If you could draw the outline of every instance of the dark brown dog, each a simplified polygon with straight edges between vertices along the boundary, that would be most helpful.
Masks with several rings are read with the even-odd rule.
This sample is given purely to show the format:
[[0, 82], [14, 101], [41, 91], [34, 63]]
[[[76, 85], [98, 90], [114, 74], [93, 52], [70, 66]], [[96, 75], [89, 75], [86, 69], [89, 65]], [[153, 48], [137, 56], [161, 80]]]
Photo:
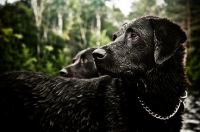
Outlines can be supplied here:
[[83, 50], [78, 53], [73, 59], [73, 60], [72, 64], [64, 68], [60, 71], [60, 75], [64, 77], [80, 78], [84, 79], [88, 78], [87, 79], [95, 77], [97, 77], [99, 76], [96, 68], [92, 54], [92, 52], [97, 48], [89, 48], [84, 50]]

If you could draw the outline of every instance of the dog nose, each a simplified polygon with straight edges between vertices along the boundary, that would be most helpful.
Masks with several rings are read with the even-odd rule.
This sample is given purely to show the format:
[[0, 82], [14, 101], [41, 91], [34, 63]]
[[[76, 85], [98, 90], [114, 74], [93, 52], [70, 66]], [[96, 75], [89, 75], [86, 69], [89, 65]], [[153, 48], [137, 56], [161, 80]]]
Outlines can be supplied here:
[[106, 51], [103, 49], [97, 49], [95, 50], [94, 50], [92, 54], [94, 58], [101, 59], [103, 59], [106, 55]]
[[60, 69], [60, 72], [59, 72], [61, 76], [66, 77], [67, 77], [68, 73], [66, 69], [64, 67], [61, 71]]

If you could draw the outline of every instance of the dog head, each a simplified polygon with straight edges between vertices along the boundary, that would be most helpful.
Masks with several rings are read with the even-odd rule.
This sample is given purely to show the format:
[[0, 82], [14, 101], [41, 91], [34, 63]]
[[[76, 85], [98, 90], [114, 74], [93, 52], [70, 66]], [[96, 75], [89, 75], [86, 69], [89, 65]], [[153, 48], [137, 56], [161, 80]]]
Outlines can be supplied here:
[[60, 71], [60, 75], [64, 77], [82, 78], [90, 78], [97, 77], [98, 75], [98, 74], [94, 61], [92, 54], [92, 52], [97, 48], [90, 48], [83, 50], [78, 53], [73, 59], [72, 64], [64, 68]]
[[167, 19], [153, 16], [145, 16], [147, 17], [142, 17], [131, 22], [125, 24], [114, 34], [113, 38], [113, 42], [100, 48], [95, 50], [93, 54], [98, 71], [104, 74], [108, 74], [115, 77], [117, 76], [130, 75], [138, 74], [147, 72], [147, 71], [152, 69], [156, 65], [161, 65], [170, 58], [172, 57], [180, 45], [186, 41], [186, 36], [182, 29], [176, 24], [172, 22]]

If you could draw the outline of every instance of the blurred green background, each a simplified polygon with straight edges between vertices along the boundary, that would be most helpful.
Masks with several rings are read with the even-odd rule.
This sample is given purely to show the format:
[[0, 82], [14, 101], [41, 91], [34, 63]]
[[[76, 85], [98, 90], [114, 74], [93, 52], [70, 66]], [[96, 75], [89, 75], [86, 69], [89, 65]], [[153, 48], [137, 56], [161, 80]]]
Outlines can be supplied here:
[[129, 14], [124, 14], [116, 5], [119, 0], [19, 0], [9, 4], [6, 0], [0, 4], [0, 73], [19, 70], [27, 70], [43, 72], [52, 75], [58, 75], [61, 68], [71, 63], [72, 57], [80, 50], [90, 47], [98, 47], [111, 42], [112, 35], [123, 23], [142, 16], [149, 15], [154, 15], [168, 18], [179, 24], [186, 32], [188, 37], [187, 44], [188, 49], [187, 62], [187, 68], [188, 82], [191, 84], [196, 84], [200, 82], [200, 0], [139, 0], [123, 0], [131, 7]]

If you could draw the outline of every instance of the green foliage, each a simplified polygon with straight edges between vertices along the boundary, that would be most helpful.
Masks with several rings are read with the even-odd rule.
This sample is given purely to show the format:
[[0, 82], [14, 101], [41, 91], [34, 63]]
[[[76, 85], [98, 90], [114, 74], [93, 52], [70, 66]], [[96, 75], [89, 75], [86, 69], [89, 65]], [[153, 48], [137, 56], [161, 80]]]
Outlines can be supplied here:
[[[165, 12], [164, 16], [171, 19], [172, 20], [178, 23], [180, 23], [186, 20], [187, 14], [186, 4], [186, 0], [182, 1], [184, 0], [165, 0], [166, 4], [165, 9], [164, 7]], [[185, 25], [180, 25], [183, 26]]]
[[35, 68], [34, 66], [36, 62], [36, 60], [33, 56], [32, 58], [29, 49], [23, 44], [18, 41], [23, 38], [21, 34], [14, 34], [12, 28], [2, 28], [1, 26], [0, 31], [0, 57], [1, 55], [0, 62], [0, 73], [12, 71], [23, 70], [35, 70]]
[[25, 44], [30, 50], [31, 53], [36, 54], [35, 50], [36, 48], [37, 47], [33, 44], [36, 44], [37, 37], [36, 34], [37, 30], [35, 24], [35, 22], [33, 14], [32, 9], [27, 6], [24, 2], [18, 2], [14, 4], [8, 4], [0, 8], [0, 20], [3, 26], [7, 28], [10, 27], [12, 28], [14, 34], [20, 34], [24, 37], [18, 41]]
[[199, 83], [200, 81], [200, 36], [199, 38], [200, 34], [200, 1], [192, 0], [190, 1], [190, 5], [191, 13], [190, 11], [191, 25], [191, 31], [190, 37], [191, 35], [190, 42], [190, 46], [188, 51], [187, 64], [187, 73], [189, 80], [193, 83]]
[[111, 42], [110, 38], [107, 36], [106, 35], [106, 30], [103, 30], [100, 35], [98, 35], [94, 33], [91, 37], [89, 43], [89, 47], [100, 47]]
[[71, 61], [71, 59], [64, 50], [62, 51], [63, 50], [59, 50], [57, 54], [58, 55], [53, 55], [52, 57], [47, 60], [44, 60], [43, 64], [42, 62], [41, 65], [38, 65], [38, 71], [49, 74], [54, 75], [59, 75], [59, 71], [64, 67], [67, 65], [69, 65]]
[[134, 2], [133, 1], [131, 8], [132, 10], [128, 17], [130, 19], [138, 18], [139, 17], [149, 15], [153, 15], [162, 16], [162, 11], [160, 7], [156, 4], [156, 0], [139, 0]]
[[[194, 82], [199, 82], [200, 80], [200, 60], [199, 62], [200, 58], [200, 51], [194, 50], [192, 51], [189, 51], [188, 54], [187, 62], [187, 66], [186, 68], [188, 77], [191, 82], [196, 83]], [[191, 48], [189, 49], [191, 50]], [[193, 57], [192, 55], [193, 53]], [[198, 53], [195, 53], [196, 52]]]

